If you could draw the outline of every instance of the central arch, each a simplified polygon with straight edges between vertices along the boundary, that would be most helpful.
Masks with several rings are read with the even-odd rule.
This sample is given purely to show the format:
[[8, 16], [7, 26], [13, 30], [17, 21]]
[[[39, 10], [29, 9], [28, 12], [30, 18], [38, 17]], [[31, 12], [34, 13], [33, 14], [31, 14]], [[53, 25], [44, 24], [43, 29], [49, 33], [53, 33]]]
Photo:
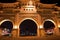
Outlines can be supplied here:
[[36, 36], [37, 34], [37, 25], [33, 20], [27, 19], [25, 20], [21, 23], [19, 27], [20, 29], [20, 36]]

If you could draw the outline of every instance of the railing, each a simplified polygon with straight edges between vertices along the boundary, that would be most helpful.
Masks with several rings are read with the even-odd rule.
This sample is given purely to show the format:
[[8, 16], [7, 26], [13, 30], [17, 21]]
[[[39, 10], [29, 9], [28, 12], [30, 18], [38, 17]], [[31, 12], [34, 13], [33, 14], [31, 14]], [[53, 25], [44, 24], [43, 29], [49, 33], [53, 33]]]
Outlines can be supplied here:
[[55, 4], [44, 4], [40, 3], [41, 4], [37, 4], [36, 8], [37, 7], [41, 9], [50, 9], [55, 7]]
[[14, 2], [16, 3], [0, 3], [1, 7], [6, 8], [13, 8], [17, 6], [18, 6], [19, 2]]
[[20, 9], [8, 9], [10, 10], [6, 9], [2, 9], [4, 10], [0, 11], [0, 13], [9, 13], [7, 14], [15, 13], [19, 13], [20, 11]]

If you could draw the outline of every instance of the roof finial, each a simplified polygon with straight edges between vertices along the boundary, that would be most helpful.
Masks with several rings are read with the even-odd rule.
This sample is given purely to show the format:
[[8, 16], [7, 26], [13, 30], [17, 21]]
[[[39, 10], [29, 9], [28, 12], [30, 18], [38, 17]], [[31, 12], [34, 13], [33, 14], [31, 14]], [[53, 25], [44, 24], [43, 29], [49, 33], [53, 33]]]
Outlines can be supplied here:
[[29, 3], [29, 5], [33, 5], [33, 2], [30, 0]]

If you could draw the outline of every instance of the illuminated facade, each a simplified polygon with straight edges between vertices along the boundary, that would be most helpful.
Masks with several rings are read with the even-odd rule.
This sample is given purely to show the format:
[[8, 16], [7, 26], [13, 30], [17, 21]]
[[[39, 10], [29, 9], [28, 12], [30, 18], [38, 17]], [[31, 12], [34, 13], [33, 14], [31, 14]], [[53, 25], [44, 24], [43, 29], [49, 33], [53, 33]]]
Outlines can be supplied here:
[[[0, 7], [2, 8], [0, 9], [0, 25], [2, 25], [5, 21], [8, 21], [11, 22], [13, 26], [13, 28], [11, 33], [13, 35], [13, 37], [21, 37], [21, 34], [23, 37], [24, 33], [24, 32], [27, 38], [27, 34], [28, 36], [33, 36], [33, 37], [41, 37], [41, 36], [45, 36], [45, 29], [44, 29], [44, 25], [46, 21], [49, 21], [54, 24], [55, 27], [53, 28], [54, 29], [53, 31], [54, 31], [54, 35], [59, 35], [59, 27], [60, 27], [60, 8], [56, 6], [55, 6], [55, 4], [44, 4], [39, 2], [39, 0], [21, 0], [21, 1], [17, 0], [18, 2], [15, 2], [15, 3], [0, 3]], [[26, 25], [24, 24], [26, 22], [27, 25], [28, 25], [28, 22], [30, 24], [29, 26], [33, 24], [33, 26], [32, 27], [25, 27], [20, 25]], [[27, 29], [27, 31], [24, 31], [24, 29], [26, 30]], [[30, 29], [30, 31], [29, 32], [27, 32]], [[31, 30], [33, 31], [32, 33]], [[34, 25], [36, 25], [35, 27]], [[21, 30], [23, 31], [21, 32]], [[27, 22], [26, 21], [27, 21]], [[30, 23], [31, 23], [31, 24]], [[47, 24], [48, 25], [48, 24]], [[2, 27], [2, 26], [1, 26]], [[24, 28], [23, 28], [24, 27]], [[34, 31], [35, 30], [35, 31]], [[33, 32], [34, 32], [34, 33]], [[30, 34], [31, 33], [31, 34]]]

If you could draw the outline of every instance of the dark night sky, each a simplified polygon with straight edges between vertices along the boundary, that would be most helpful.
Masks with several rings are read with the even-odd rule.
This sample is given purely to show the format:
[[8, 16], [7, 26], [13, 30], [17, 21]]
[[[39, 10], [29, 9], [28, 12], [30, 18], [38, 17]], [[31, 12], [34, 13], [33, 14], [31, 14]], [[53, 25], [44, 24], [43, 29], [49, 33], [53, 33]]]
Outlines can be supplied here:
[[60, 6], [60, 1], [58, 0], [40, 0], [41, 3], [48, 4], [57, 4], [55, 5]]
[[51, 4], [58, 3], [60, 1], [58, 0], [39, 0], [43, 3], [46, 3]]
[[5, 3], [12, 3], [17, 1], [15, 0], [0, 0], [0, 2]]
[[[48, 4], [57, 4], [57, 6], [60, 6], [60, 1], [58, 0], [40, 0], [41, 3]], [[16, 0], [0, 0], [0, 2], [7, 3], [12, 3], [18, 1]]]

